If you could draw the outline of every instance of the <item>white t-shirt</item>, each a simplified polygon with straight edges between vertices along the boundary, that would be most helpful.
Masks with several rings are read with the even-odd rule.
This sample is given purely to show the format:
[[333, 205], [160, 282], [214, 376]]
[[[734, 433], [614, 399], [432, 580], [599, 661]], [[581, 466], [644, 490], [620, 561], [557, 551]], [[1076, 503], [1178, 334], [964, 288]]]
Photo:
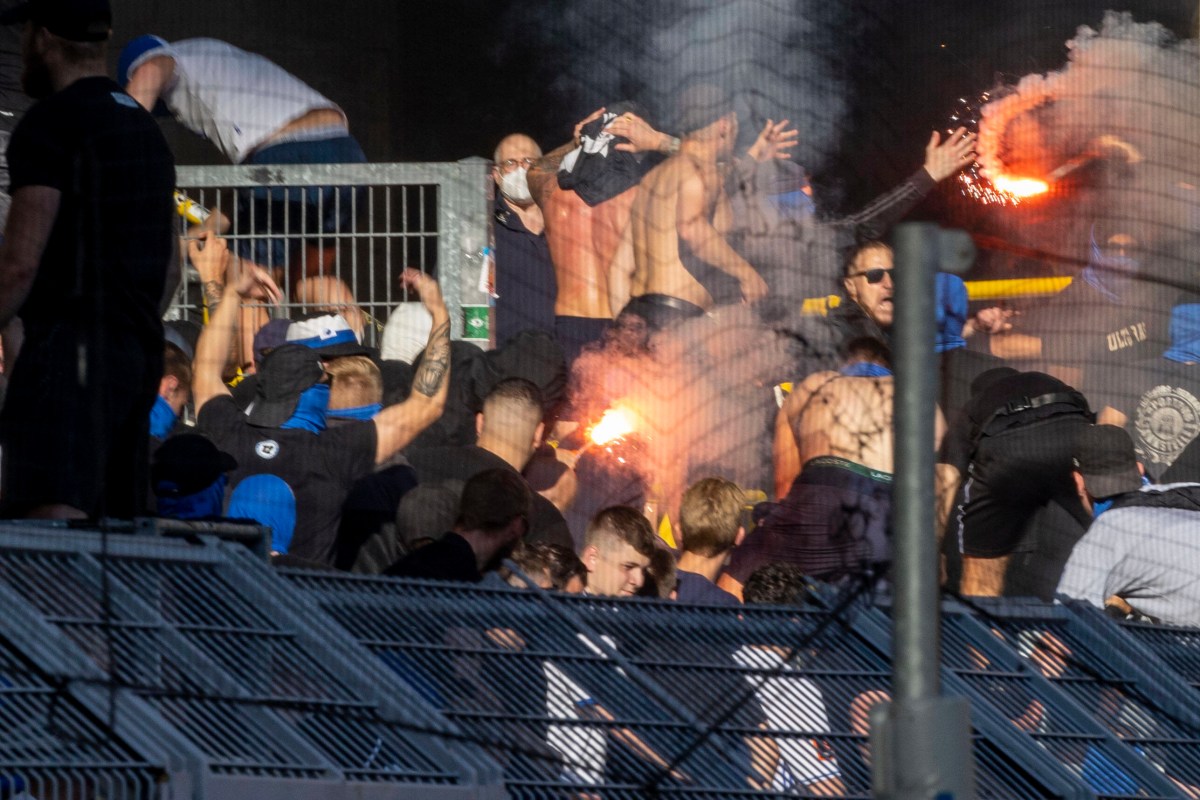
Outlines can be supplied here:
[[338, 106], [268, 59], [216, 39], [197, 38], [178, 41], [144, 52], [130, 65], [130, 73], [147, 60], [158, 56], [170, 56], [174, 61], [174, 77], [163, 90], [161, 98], [174, 117], [190, 130], [211, 140], [234, 163], [241, 163], [259, 146], [284, 126], [313, 110], [328, 108], [341, 111]]
[[[778, 676], [746, 675], [746, 679], [756, 690], [755, 696], [767, 718], [768, 730], [782, 732], [829, 733], [831, 729], [820, 689], [811, 680], [789, 673], [793, 667], [783, 666]], [[840, 771], [833, 755], [819, 738], [800, 739], [794, 735], [777, 739], [781, 757], [772, 784], [773, 790], [786, 791], [796, 783], [807, 785], [840, 776]], [[777, 670], [784, 663], [783, 655], [772, 648], [747, 645], [735, 652], [733, 658], [740, 665], [758, 670]]]
[[[564, 780], [581, 784], [602, 785], [607, 757], [607, 727], [583, 724], [558, 725], [550, 723], [547, 730], [547, 743], [562, 755], [564, 763], [562, 773]], [[553, 719], [585, 721], [589, 719], [589, 707], [596, 703], [592, 695], [551, 661], [542, 663], [547, 682], [546, 704], [547, 716]], [[606, 657], [605, 653], [582, 634], [577, 634], [578, 640], [594, 653]], [[610, 637], [601, 636], [609, 646], [615, 648], [617, 643]], [[618, 668], [620, 675], [625, 673]]]

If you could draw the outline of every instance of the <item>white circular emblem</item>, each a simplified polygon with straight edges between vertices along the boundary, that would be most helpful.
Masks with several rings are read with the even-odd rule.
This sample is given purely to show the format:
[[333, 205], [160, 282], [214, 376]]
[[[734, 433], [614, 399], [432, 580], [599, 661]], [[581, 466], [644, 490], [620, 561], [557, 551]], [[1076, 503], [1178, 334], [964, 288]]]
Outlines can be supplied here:
[[1155, 463], [1170, 466], [1179, 454], [1200, 432], [1200, 400], [1185, 389], [1160, 384], [1142, 395], [1135, 413], [1135, 428], [1145, 456]]
[[277, 456], [280, 450], [279, 445], [275, 440], [264, 440], [255, 445], [255, 452], [261, 459], [270, 460]]

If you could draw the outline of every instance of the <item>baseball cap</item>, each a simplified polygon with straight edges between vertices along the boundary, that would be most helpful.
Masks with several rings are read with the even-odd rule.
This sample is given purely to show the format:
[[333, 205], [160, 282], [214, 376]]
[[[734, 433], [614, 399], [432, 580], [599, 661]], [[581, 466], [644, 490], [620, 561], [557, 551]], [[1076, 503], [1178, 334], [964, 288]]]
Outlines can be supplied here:
[[1132, 440], [1124, 429], [1109, 425], [1095, 425], [1081, 431], [1075, 442], [1073, 462], [1075, 467], [1083, 476], [1087, 492], [1094, 497], [1101, 499], [1137, 490], [1143, 485]]
[[31, 21], [63, 39], [78, 42], [96, 42], [105, 41], [110, 37], [112, 22], [111, 9], [108, 0], [29, 0], [0, 14], [0, 25]]
[[126, 87], [130, 79], [130, 72], [158, 51], [169, 47], [169, 43], [161, 37], [150, 34], [145, 34], [134, 39], [125, 45], [118, 58], [117, 81], [120, 86]]
[[264, 359], [260, 370], [254, 400], [247, 412], [247, 418], [250, 424], [258, 427], [277, 428], [293, 416], [296, 410], [301, 393], [317, 383], [325, 373], [317, 353], [304, 345], [286, 344], [270, 352]]
[[288, 326], [286, 339], [288, 343], [298, 344], [318, 351], [321, 358], [332, 358], [355, 355], [368, 355], [371, 350], [360, 343], [354, 331], [340, 314], [326, 314], [309, 318], [295, 320]]
[[218, 449], [210, 440], [199, 434], [180, 434], [167, 439], [155, 452], [151, 473], [152, 484], [157, 496], [181, 497], [197, 493], [209, 487], [224, 473], [237, 468], [237, 462], [231, 455]]

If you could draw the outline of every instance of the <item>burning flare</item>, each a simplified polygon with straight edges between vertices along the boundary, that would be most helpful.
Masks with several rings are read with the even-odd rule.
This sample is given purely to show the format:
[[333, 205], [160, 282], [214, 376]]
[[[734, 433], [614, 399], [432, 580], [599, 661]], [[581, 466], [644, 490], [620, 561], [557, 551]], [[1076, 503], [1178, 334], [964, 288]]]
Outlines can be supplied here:
[[590, 436], [593, 443], [599, 446], [603, 446], [619, 438], [626, 436], [634, 430], [634, 420], [631, 412], [618, 408], [605, 410], [599, 422], [591, 429]]
[[1025, 177], [1012, 177], [1000, 175], [991, 180], [995, 188], [999, 192], [1011, 195], [1018, 198], [1026, 198], [1042, 194], [1048, 191], [1049, 185], [1046, 181], [1038, 179]]

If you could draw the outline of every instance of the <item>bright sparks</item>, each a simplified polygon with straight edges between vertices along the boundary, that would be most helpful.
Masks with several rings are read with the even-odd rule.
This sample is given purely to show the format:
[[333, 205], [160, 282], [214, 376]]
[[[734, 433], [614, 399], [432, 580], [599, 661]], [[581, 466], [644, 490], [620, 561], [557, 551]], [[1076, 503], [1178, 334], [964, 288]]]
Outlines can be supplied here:
[[1048, 183], [1042, 180], [1031, 178], [1011, 178], [1007, 176], [998, 176], [993, 180], [993, 184], [999, 192], [1010, 194], [1020, 198], [1027, 198], [1045, 193], [1049, 188]]
[[619, 438], [626, 436], [634, 430], [634, 421], [632, 415], [627, 411], [618, 408], [606, 410], [601, 419], [591, 430], [590, 437], [596, 445], [603, 446]]

